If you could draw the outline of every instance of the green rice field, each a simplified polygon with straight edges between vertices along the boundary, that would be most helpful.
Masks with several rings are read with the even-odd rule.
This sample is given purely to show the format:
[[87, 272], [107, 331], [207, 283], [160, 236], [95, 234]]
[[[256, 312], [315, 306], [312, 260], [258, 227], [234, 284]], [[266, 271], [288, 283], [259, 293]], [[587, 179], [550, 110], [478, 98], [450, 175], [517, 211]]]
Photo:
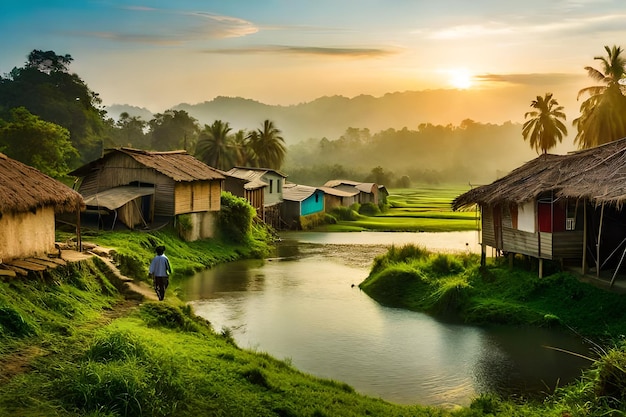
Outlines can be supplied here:
[[324, 230], [329, 231], [354, 231], [365, 230], [388, 231], [411, 231], [436, 232], [476, 230], [479, 226], [479, 216], [476, 210], [456, 212], [451, 210], [451, 202], [459, 195], [469, 190], [469, 185], [449, 185], [445, 186], [421, 186], [412, 188], [394, 189], [389, 189], [388, 203], [389, 209], [375, 216], [366, 216], [360, 215], [357, 220], [349, 221], [339, 221], [336, 225], [326, 226]]

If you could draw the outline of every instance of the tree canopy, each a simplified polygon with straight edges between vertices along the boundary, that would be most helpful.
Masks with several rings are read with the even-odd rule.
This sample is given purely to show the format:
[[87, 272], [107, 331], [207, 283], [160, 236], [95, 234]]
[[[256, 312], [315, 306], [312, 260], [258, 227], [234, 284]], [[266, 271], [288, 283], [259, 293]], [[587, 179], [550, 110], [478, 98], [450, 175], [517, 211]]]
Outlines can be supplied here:
[[22, 68], [14, 68], [7, 76], [0, 76], [0, 105], [5, 111], [0, 117], [8, 118], [10, 109], [22, 107], [43, 120], [62, 126], [69, 131], [71, 144], [80, 152], [73, 164], [89, 161], [99, 156], [106, 131], [104, 117], [105, 111], [100, 108], [101, 100], [96, 92], [91, 91], [79, 76], [69, 72], [69, 66], [73, 59], [70, 55], [58, 55], [52, 51], [33, 50], [28, 56], [28, 60]]
[[32, 114], [24, 107], [11, 109], [11, 116], [8, 122], [0, 122], [0, 151], [10, 157], [33, 167], [50, 176], [55, 177], [61, 176], [69, 170], [68, 165], [78, 154], [77, 150], [71, 145], [69, 130], [50, 122], [47, 122]]

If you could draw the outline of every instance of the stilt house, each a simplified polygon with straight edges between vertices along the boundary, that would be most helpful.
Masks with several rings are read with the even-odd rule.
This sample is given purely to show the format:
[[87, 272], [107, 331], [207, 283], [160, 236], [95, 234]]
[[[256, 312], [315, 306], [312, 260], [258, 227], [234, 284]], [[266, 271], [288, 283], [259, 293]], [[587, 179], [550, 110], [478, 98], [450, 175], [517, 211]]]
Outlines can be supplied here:
[[592, 267], [598, 276], [601, 270], [612, 271], [612, 284], [626, 256], [626, 212], [623, 205], [626, 200], [626, 138], [600, 146], [564, 155], [544, 154], [514, 170], [504, 177], [489, 184], [475, 188], [457, 197], [452, 203], [453, 209], [458, 210], [476, 205], [480, 208], [483, 260], [487, 245], [499, 252], [527, 255], [539, 259], [539, 274], [542, 275], [543, 260], [552, 260], [580, 266], [583, 273]]
[[57, 252], [55, 248], [55, 214], [68, 213], [75, 213], [75, 217], [78, 221], [80, 211], [84, 208], [84, 203], [81, 195], [62, 183], [33, 168], [0, 153], [0, 265], [5, 262], [20, 258], [35, 257]]
[[79, 191], [84, 197], [88, 210], [100, 215], [108, 214], [110, 227], [115, 227], [116, 222], [120, 222], [132, 229], [138, 226], [146, 228], [174, 221], [182, 238], [190, 241], [214, 236], [224, 176], [217, 170], [196, 159], [185, 151], [153, 152], [127, 148], [108, 149], [103, 157], [79, 168], [69, 174], [82, 178]]

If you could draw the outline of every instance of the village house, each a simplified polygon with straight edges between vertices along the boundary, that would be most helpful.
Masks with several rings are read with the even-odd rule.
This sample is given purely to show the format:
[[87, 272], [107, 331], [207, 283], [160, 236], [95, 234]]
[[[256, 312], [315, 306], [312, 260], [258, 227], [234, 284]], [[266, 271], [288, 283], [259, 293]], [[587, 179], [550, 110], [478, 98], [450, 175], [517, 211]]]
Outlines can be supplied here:
[[246, 198], [251, 205], [256, 209], [258, 218], [275, 228], [280, 228], [280, 206], [283, 201], [283, 187], [287, 176], [279, 171], [266, 168], [240, 167], [235, 167], [230, 170], [223, 173], [226, 177], [225, 190], [236, 196]]
[[132, 229], [138, 226], [148, 228], [172, 221], [176, 226], [181, 237], [189, 241], [213, 237], [215, 233], [224, 176], [217, 170], [196, 159], [185, 151], [154, 152], [128, 148], [108, 149], [102, 157], [73, 171], [70, 175], [82, 178], [78, 190], [84, 197], [88, 212], [93, 213], [100, 218], [107, 217], [107, 226], [114, 228], [119, 222]]
[[475, 188], [457, 197], [452, 204], [455, 210], [478, 206], [481, 214], [481, 240], [483, 260], [488, 246], [501, 253], [527, 255], [539, 259], [539, 275], [542, 275], [543, 260], [552, 260], [579, 266], [584, 274], [592, 267], [598, 277], [601, 270], [613, 271], [611, 285], [622, 266], [626, 252], [626, 213], [623, 206], [626, 201], [626, 138], [594, 148], [563, 155], [544, 154], [514, 170], [506, 176], [486, 185]]
[[59, 252], [55, 247], [56, 215], [63, 213], [72, 213], [77, 221], [81, 211], [85, 206], [81, 195], [62, 183], [46, 175], [34, 168], [12, 159], [1, 153], [0, 155], [0, 270], [8, 271], [7, 262], [17, 266], [17, 259], [33, 258], [30, 262], [38, 262], [36, 258]]
[[357, 202], [360, 204], [370, 203], [378, 205], [379, 201], [379, 186], [374, 183], [366, 183], [348, 180], [330, 180], [325, 183], [324, 187], [337, 189], [343, 191], [351, 193], [353, 192], [357, 192]]
[[283, 223], [288, 228], [301, 229], [301, 217], [324, 212], [324, 192], [314, 187], [304, 185], [300, 185], [292, 183], [286, 183], [283, 188], [283, 202], [281, 210], [281, 214]]

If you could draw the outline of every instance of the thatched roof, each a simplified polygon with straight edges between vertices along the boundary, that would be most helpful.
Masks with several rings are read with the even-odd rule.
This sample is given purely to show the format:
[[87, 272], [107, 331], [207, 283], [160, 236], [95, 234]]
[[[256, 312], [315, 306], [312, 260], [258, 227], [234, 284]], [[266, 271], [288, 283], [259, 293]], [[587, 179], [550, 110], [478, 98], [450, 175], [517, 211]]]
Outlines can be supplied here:
[[471, 190], [457, 197], [452, 204], [454, 211], [474, 204], [487, 205], [513, 203], [518, 204], [532, 200], [544, 192], [553, 192], [555, 197], [586, 199], [595, 205], [608, 204], [620, 207], [626, 202], [626, 137], [597, 147], [563, 155], [544, 154], [514, 170], [506, 176], [491, 183]]
[[64, 184], [46, 175], [34, 168], [6, 156], [0, 152], [0, 214], [34, 211], [38, 208], [46, 206], [54, 206], [56, 213], [76, 211], [78, 207], [83, 208], [84, 203], [81, 195]]
[[129, 156], [144, 166], [151, 168], [164, 175], [178, 182], [190, 182], [198, 180], [223, 180], [224, 176], [216, 169], [209, 166], [194, 157], [183, 150], [164, 152], [154, 152], [122, 147], [120, 148], [108, 149], [104, 156], [71, 172], [70, 175], [79, 176], [85, 176], [101, 164], [111, 155], [117, 152], [122, 153]]

